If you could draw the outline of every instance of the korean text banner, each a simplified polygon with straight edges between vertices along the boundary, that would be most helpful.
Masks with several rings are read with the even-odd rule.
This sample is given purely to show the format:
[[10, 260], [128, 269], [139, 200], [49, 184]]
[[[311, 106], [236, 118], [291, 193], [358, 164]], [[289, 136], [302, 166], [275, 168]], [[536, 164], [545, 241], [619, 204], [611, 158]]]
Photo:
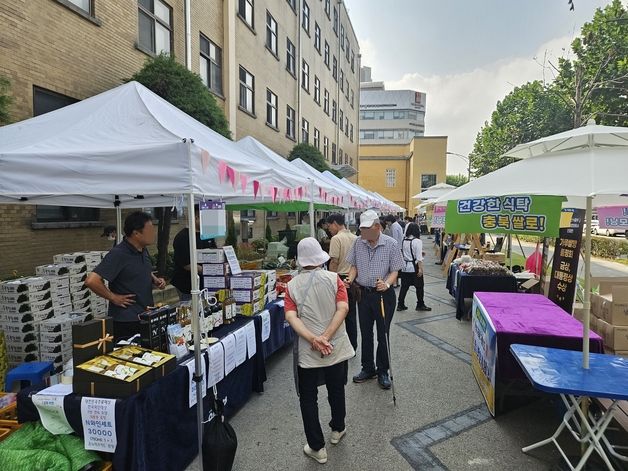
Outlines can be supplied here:
[[452, 201], [448, 201], [445, 223], [446, 233], [499, 233], [524, 234], [548, 237], [558, 237], [563, 197], [518, 195], [516, 196], [490, 197]]
[[601, 207], [597, 209], [600, 228], [618, 229], [621, 230], [628, 229], [628, 207], [624, 206], [617, 206], [615, 207]]

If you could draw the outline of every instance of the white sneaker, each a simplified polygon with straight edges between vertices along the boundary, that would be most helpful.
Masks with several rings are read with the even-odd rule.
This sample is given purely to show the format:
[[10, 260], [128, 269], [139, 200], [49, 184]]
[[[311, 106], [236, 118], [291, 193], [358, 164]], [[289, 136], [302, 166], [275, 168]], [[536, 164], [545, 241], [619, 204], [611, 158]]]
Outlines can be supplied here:
[[316, 461], [321, 464], [325, 464], [327, 461], [327, 453], [324, 447], [317, 451], [311, 449], [308, 444], [305, 444], [304, 449], [303, 447], [304, 454], [308, 456]]
[[335, 445], [339, 443], [346, 433], [346, 427], [344, 430], [340, 432], [334, 431], [331, 432], [330, 439], [330, 443]]

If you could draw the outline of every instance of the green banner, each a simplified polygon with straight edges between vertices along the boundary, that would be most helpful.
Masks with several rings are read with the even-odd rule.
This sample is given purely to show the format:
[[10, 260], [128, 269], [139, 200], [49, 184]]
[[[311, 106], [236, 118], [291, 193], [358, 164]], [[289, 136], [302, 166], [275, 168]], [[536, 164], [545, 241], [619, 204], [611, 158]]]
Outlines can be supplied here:
[[517, 196], [489, 197], [452, 201], [448, 201], [445, 223], [445, 229], [447, 233], [482, 233], [523, 234], [547, 237], [557, 237], [559, 232], [561, 208], [564, 197], [519, 195]]

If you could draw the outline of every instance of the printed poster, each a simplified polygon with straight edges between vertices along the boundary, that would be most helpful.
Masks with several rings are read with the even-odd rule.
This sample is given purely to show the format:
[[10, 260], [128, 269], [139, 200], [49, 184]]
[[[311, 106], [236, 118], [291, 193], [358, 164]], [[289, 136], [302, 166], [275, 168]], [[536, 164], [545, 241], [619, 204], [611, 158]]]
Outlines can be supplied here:
[[477, 298], [474, 295], [473, 304], [472, 329], [473, 347], [471, 355], [471, 360], [472, 370], [490, 413], [495, 417], [495, 374], [497, 362], [497, 338], [494, 326], [484, 308]]
[[117, 443], [115, 412], [116, 399], [111, 399], [88, 397], [81, 397], [81, 416], [84, 432], [84, 446], [86, 450], [91, 450], [109, 453], [114, 453], [116, 449]]

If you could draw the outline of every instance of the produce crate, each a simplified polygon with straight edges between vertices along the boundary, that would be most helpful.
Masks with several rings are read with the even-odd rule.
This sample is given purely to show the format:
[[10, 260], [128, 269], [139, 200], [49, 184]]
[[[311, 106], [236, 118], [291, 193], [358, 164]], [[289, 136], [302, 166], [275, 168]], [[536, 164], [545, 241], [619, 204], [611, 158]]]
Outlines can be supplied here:
[[[20, 427], [20, 425], [17, 420], [17, 402], [15, 402], [1, 409], [0, 410], [0, 428], [5, 429], [9, 429], [13, 431]], [[5, 395], [8, 393], [0, 392], [0, 397]], [[2, 437], [6, 439], [6, 434]]]

